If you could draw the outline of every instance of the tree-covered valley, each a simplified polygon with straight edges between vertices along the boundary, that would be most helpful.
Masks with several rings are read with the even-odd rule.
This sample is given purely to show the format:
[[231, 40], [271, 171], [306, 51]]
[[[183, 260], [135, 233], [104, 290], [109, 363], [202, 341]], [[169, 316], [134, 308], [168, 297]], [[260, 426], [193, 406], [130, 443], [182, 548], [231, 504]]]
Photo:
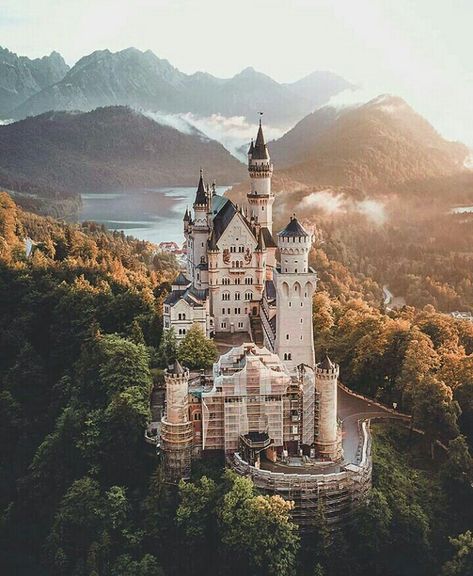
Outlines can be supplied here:
[[205, 459], [194, 469], [192, 481], [173, 487], [164, 483], [156, 450], [144, 441], [144, 432], [150, 419], [150, 391], [161, 382], [161, 369], [177, 355], [187, 365], [199, 350], [199, 364], [208, 365], [215, 353], [208, 341], [191, 337], [178, 348], [172, 337], [162, 338], [161, 304], [177, 271], [174, 258], [157, 253], [151, 244], [110, 232], [95, 224], [69, 225], [22, 211], [5, 192], [0, 195], [0, 567], [4, 574], [149, 576], [199, 574], [287, 574], [328, 576], [368, 574], [470, 576], [473, 557], [472, 510], [473, 374], [473, 324], [442, 315], [431, 305], [388, 312], [381, 304], [381, 284], [353, 258], [348, 238], [321, 221], [321, 239], [312, 254], [312, 263], [321, 277], [313, 311], [317, 356], [327, 351], [340, 363], [345, 385], [388, 404], [395, 402], [413, 417], [413, 426], [425, 433], [378, 424], [373, 427], [374, 456], [373, 489], [368, 500], [343, 532], [330, 533], [321, 506], [311, 534], [301, 537], [290, 519], [290, 505], [276, 497], [259, 496], [249, 480], [224, 471], [222, 461]]

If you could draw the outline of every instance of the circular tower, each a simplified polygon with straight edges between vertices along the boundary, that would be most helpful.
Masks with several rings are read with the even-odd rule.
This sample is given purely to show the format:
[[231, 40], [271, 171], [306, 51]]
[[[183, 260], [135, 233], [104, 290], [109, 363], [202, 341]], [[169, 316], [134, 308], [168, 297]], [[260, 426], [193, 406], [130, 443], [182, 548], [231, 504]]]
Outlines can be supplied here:
[[193, 436], [192, 424], [189, 419], [188, 385], [189, 371], [183, 368], [176, 359], [173, 369], [165, 371], [166, 396], [166, 403], [165, 414], [161, 421], [161, 445], [164, 457], [164, 468], [166, 479], [170, 482], [176, 483], [181, 479], [186, 479], [190, 477]]
[[278, 246], [280, 253], [281, 274], [299, 274], [308, 272], [308, 265], [309, 255], [314, 239], [314, 235], [306, 231], [293, 214], [285, 229], [278, 233]]
[[273, 167], [265, 141], [260, 119], [257, 137], [255, 142], [252, 141], [248, 153], [248, 168], [251, 184], [251, 189], [247, 196], [248, 203], [260, 226], [268, 228], [272, 235], [272, 206], [274, 202], [274, 195], [271, 190], [271, 180], [273, 171]]
[[316, 364], [315, 369], [316, 404], [315, 443], [318, 454], [322, 458], [336, 461], [341, 458], [341, 436], [338, 425], [337, 418], [337, 393], [339, 370], [339, 366], [331, 361], [327, 355], [322, 362]]
[[305, 230], [294, 215], [285, 229], [278, 233], [278, 246], [280, 253], [280, 268], [276, 270], [273, 276], [276, 292], [276, 308], [275, 351], [283, 361], [295, 366], [303, 364], [313, 367], [315, 362], [314, 354], [312, 310], [312, 299], [317, 285], [317, 275], [308, 265], [309, 254], [313, 240], [313, 234]]

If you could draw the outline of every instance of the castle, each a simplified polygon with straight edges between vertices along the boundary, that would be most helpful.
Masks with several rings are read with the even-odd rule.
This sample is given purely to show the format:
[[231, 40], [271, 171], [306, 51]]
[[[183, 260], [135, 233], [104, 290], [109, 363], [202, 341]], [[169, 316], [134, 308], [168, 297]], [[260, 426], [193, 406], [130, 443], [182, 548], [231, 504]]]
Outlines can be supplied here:
[[[206, 186], [201, 172], [192, 212], [186, 210], [184, 224], [187, 252], [187, 270], [178, 275], [164, 304], [164, 329], [174, 329], [178, 339], [184, 338], [189, 328], [196, 323], [206, 335], [232, 339], [241, 332], [241, 342], [222, 355], [214, 365], [212, 375], [192, 374], [178, 362], [165, 372], [166, 406], [161, 423], [159, 448], [162, 452], [166, 477], [170, 483], [190, 477], [193, 459], [208, 453], [221, 454], [238, 473], [249, 475], [263, 492], [276, 493], [296, 501], [296, 518], [299, 523], [310, 522], [320, 498], [333, 500], [332, 514], [334, 521], [347, 512], [369, 487], [371, 479], [368, 436], [357, 427], [352, 432], [357, 441], [348, 444], [350, 454], [345, 455], [338, 413], [338, 385], [339, 367], [327, 357], [316, 364], [313, 341], [312, 302], [318, 276], [309, 266], [309, 254], [315, 237], [293, 216], [285, 228], [273, 237], [272, 207], [275, 200], [270, 186], [273, 169], [260, 121], [257, 137], [248, 150], [248, 170], [251, 184], [246, 208], [238, 207], [230, 200], [215, 193], [215, 187]], [[358, 438], [365, 443], [362, 456], [358, 449]]]
[[[260, 123], [256, 141], [251, 143], [248, 153], [248, 169], [251, 185], [247, 197], [248, 205], [245, 209], [238, 207], [228, 198], [215, 194], [215, 187], [206, 187], [201, 173], [193, 206], [194, 216], [186, 210], [184, 218], [184, 230], [187, 248], [187, 272], [179, 274], [172, 286], [172, 290], [164, 304], [164, 329], [174, 328], [177, 338], [182, 340], [192, 324], [198, 324], [209, 337], [217, 333], [243, 333], [256, 332], [261, 327], [264, 347], [277, 354], [290, 368], [303, 363], [313, 367], [314, 359], [312, 320], [312, 296], [316, 289], [317, 277], [308, 264], [309, 254], [314, 239], [313, 234], [305, 229], [294, 216], [274, 242], [272, 208], [275, 199], [271, 187], [273, 168]], [[280, 265], [276, 261], [276, 250], [281, 254]]]

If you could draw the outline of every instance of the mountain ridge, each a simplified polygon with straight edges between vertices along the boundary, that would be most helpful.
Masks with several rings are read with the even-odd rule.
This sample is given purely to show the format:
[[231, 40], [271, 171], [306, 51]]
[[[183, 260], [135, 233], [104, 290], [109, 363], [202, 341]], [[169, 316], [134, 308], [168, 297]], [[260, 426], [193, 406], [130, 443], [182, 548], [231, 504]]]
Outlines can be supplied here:
[[334, 73], [316, 71], [294, 83], [280, 83], [249, 66], [231, 78], [219, 78], [205, 72], [186, 74], [177, 69], [167, 60], [161, 59], [150, 50], [144, 52], [132, 47], [116, 52], [98, 50], [81, 58], [62, 79], [34, 94], [12, 111], [12, 117], [18, 119], [52, 110], [79, 110], [86, 111], [109, 105], [128, 105], [135, 108], [172, 113], [189, 112], [205, 116], [218, 112], [226, 116], [242, 116], [253, 120], [260, 110], [264, 110], [266, 119], [276, 125], [289, 125], [327, 101], [331, 97], [352, 85]]
[[15, 108], [30, 97], [50, 85], [55, 83], [64, 77], [69, 68], [61, 55], [53, 50], [48, 56], [32, 59], [25, 56], [19, 56], [15, 53], [0, 46], [0, 115], [7, 115]]
[[117, 106], [97, 109], [91, 112], [50, 112], [0, 127], [0, 186], [19, 192], [51, 198], [60, 198], [87, 192], [113, 192], [136, 189], [194, 185], [202, 167], [220, 184], [230, 184], [240, 181], [245, 175], [245, 167], [219, 143], [208, 138], [196, 130], [190, 134], [185, 134], [172, 127], [159, 124], [154, 120], [130, 108]]
[[428, 121], [416, 112], [400, 97], [385, 94], [359, 106], [344, 109], [322, 108], [307, 116], [281, 138], [271, 144], [271, 152], [275, 162], [280, 162], [288, 176], [307, 184], [329, 184], [359, 187], [369, 189], [376, 187], [384, 188], [419, 179], [447, 176], [462, 171], [470, 150], [465, 145], [445, 140]]

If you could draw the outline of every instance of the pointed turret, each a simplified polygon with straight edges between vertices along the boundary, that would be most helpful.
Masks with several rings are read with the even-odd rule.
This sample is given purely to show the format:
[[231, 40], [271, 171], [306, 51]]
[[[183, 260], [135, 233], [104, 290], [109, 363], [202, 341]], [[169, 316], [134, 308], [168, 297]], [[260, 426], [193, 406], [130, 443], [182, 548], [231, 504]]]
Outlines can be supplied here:
[[190, 214], [188, 208], [186, 207], [185, 215], [184, 216], [183, 221], [185, 222], [189, 222], [190, 218]]
[[260, 118], [258, 131], [256, 141], [253, 147], [252, 154], [252, 159], [257, 160], [269, 160], [269, 154], [266, 145], [263, 132], [261, 118]]
[[274, 200], [274, 196], [271, 190], [271, 180], [273, 169], [263, 133], [262, 123], [260, 118], [256, 140], [251, 142], [248, 152], [248, 170], [251, 181], [251, 188], [247, 195], [248, 204], [256, 213], [261, 226], [267, 227], [272, 234], [272, 207]]
[[328, 355], [326, 354], [323, 360], [318, 365], [319, 368], [325, 370], [332, 370], [335, 368], [335, 364], [331, 361]]
[[174, 364], [173, 371], [174, 374], [177, 375], [181, 376], [182, 375], [186, 372], [180, 363], [178, 359], [176, 359]]
[[204, 170], [200, 169], [200, 176], [198, 186], [194, 203], [194, 206], [205, 206], [207, 203], [207, 193], [204, 182], [203, 175], [203, 171]]
[[305, 238], [311, 236], [304, 228], [293, 213], [288, 224], [282, 231], [278, 233], [278, 236], [284, 238], [294, 237], [298, 237]]

